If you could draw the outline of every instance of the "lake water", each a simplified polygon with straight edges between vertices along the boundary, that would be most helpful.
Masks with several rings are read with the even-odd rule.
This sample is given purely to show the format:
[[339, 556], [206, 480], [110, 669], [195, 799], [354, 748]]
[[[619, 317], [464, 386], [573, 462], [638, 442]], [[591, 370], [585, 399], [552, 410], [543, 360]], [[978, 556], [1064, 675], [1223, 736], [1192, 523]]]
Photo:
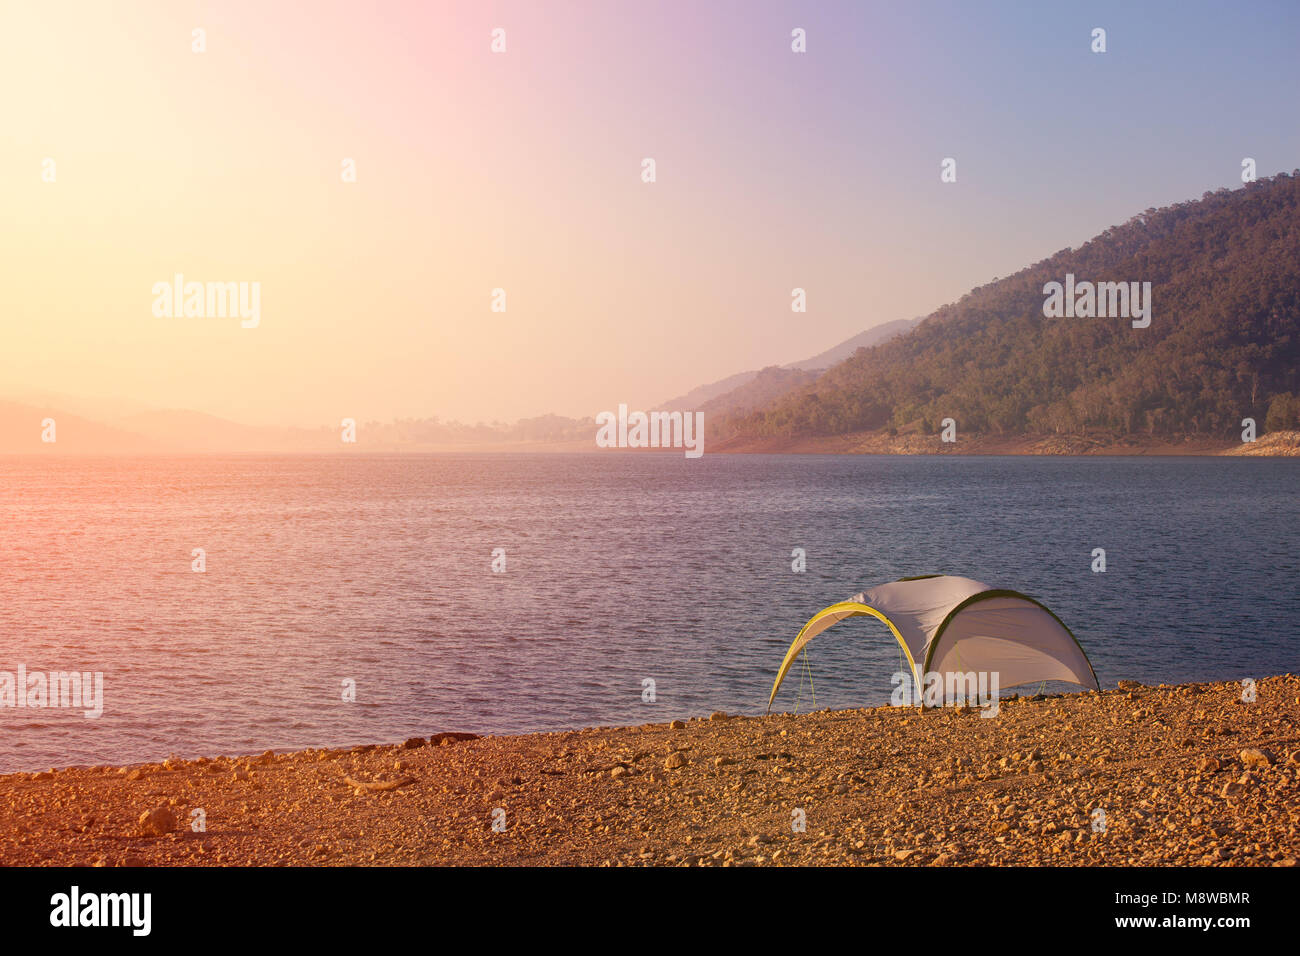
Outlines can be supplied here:
[[[103, 671], [105, 712], [96, 720], [71, 710], [0, 708], [0, 771], [396, 740], [446, 730], [500, 733], [663, 721], [720, 710], [761, 714], [777, 665], [798, 628], [817, 609], [877, 583], [929, 571], [960, 574], [1030, 594], [1047, 604], [1073, 629], [1106, 687], [1125, 677], [1150, 683], [1238, 679], [1300, 670], [1299, 461], [1282, 459], [752, 456], [609, 453], [586, 455], [337, 456], [98, 459], [0, 458], [0, 671]], [[811, 688], [800, 664], [784, 684], [777, 708], [837, 707], [886, 703], [900, 655], [883, 624], [860, 618], [842, 624], [810, 645]], [[806, 548], [807, 572], [791, 572], [791, 551]], [[1106, 548], [1107, 572], [1089, 570], [1096, 547]], [[194, 548], [206, 551], [206, 572], [191, 571]], [[506, 573], [491, 570], [496, 548], [505, 548]], [[656, 703], [641, 700], [646, 678], [655, 681]], [[343, 701], [343, 681], [355, 680], [357, 701]]]

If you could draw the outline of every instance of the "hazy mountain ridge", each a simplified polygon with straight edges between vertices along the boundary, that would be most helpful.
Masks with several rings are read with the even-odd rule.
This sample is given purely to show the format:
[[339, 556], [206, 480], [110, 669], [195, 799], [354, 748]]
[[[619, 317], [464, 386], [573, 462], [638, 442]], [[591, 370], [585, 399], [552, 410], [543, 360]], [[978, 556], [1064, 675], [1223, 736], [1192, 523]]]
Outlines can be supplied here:
[[[356, 444], [343, 443], [341, 421], [339, 427], [306, 428], [247, 425], [197, 411], [168, 409], [135, 412], [109, 421], [99, 421], [68, 411], [68, 407], [83, 408], [89, 400], [70, 399], [67, 407], [0, 400], [0, 454], [143, 454], [340, 452], [352, 449], [379, 451], [436, 449], [449, 446], [564, 444], [582, 441], [594, 445], [595, 418], [578, 419], [548, 414], [515, 422], [468, 425], [433, 418], [397, 420], [392, 422], [364, 421], [356, 423]], [[54, 421], [53, 441], [45, 441], [47, 419]]]
[[[814, 380], [817, 375], [779, 375], [783, 372], [818, 373], [851, 356], [860, 348], [870, 347], [907, 332], [923, 319], [919, 318], [889, 321], [872, 327], [829, 349], [810, 358], [780, 366], [769, 366], [763, 369], [745, 371], [696, 388], [679, 397], [660, 403], [656, 408], [665, 410], [704, 411], [709, 415], [751, 410], [806, 382]], [[755, 386], [755, 380], [766, 373], [766, 381]]]
[[144, 435], [52, 407], [0, 400], [0, 454], [76, 452], [90, 454], [147, 453], [167, 451], [166, 446]]
[[[339, 439], [337, 431], [245, 425], [203, 413], [185, 410], [157, 410], [136, 412], [109, 420], [97, 420], [69, 411], [69, 407], [84, 408], [87, 400], [75, 401], [66, 407], [11, 401], [0, 402], [0, 454], [59, 453], [94, 454], [166, 454], [216, 452], [264, 452], [332, 450]], [[46, 420], [53, 420], [53, 433], [45, 427]]]
[[889, 321], [872, 327], [833, 347], [808, 359], [788, 365], [783, 367], [815, 371], [825, 370], [852, 356], [860, 348], [869, 348], [882, 343], [905, 333], [923, 321], [924, 315], [913, 318]]

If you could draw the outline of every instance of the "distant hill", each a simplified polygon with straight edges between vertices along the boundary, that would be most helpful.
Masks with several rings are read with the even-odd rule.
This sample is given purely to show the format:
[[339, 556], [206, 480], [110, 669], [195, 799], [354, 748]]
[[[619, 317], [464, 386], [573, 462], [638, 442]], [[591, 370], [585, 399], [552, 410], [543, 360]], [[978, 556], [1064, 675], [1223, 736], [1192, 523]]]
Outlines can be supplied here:
[[[131, 431], [91, 420], [51, 406], [4, 401], [0, 405], [0, 454], [127, 454], [165, 451], [165, 447], [156, 441]], [[44, 441], [42, 436], [48, 432], [45, 423], [48, 418], [53, 421], [53, 442]]]
[[[90, 400], [64, 396], [65, 405], [57, 406], [28, 402], [0, 401], [0, 454], [52, 454], [67, 453], [99, 455], [205, 453], [264, 453], [338, 450], [339, 430], [248, 426], [203, 413], [183, 410], [136, 411], [106, 420], [95, 420], [68, 410], [92, 407]], [[44, 419], [53, 419], [55, 442], [42, 441]], [[115, 411], [127, 406], [108, 401], [104, 408]]]
[[358, 446], [381, 446], [392, 449], [449, 446], [541, 444], [581, 442], [593, 446], [597, 427], [593, 417], [578, 419], [552, 414], [547, 414], [509, 424], [498, 422], [469, 425], [437, 418], [395, 420], [387, 423], [371, 421], [360, 424], [358, 428]]
[[802, 374], [781, 374], [787, 372], [819, 372], [849, 357], [860, 348], [872, 346], [903, 334], [922, 320], [917, 319], [895, 320], [872, 327], [813, 357], [785, 365], [737, 373], [713, 383], [697, 387], [684, 395], [656, 405], [656, 409], [702, 411], [709, 415], [747, 411], [773, 400], [797, 386], [814, 379], [816, 375]]
[[121, 417], [113, 423], [128, 431], [139, 434], [170, 450], [189, 453], [248, 452], [268, 453], [332, 449], [338, 438], [337, 432], [272, 426], [249, 426], [204, 413], [186, 410], [151, 410]]
[[[1300, 414], [1300, 170], [1158, 210], [1151, 208], [1075, 249], [1066, 249], [1009, 277], [973, 290], [958, 302], [939, 309], [908, 334], [858, 353], [761, 408], [715, 416], [709, 422], [711, 437], [731, 448], [762, 441], [880, 431], [932, 434], [944, 418], [954, 418], [962, 434], [1199, 437], [1239, 441], [1243, 418], [1255, 418], [1260, 433], [1297, 428]], [[1092, 282], [1151, 282], [1153, 309], [1149, 328], [1133, 328], [1128, 318], [1044, 317], [1045, 284], [1064, 281], [1067, 273]]]
[[41, 408], [58, 409], [64, 413], [99, 422], [112, 423], [130, 415], [150, 410], [150, 405], [115, 396], [91, 395], [74, 395], [29, 385], [20, 385], [10, 383], [0, 391], [0, 403], [9, 402]]
[[[273, 426], [251, 426], [192, 410], [159, 410], [135, 411], [101, 422], [67, 410], [93, 407], [93, 400], [61, 395], [62, 406], [0, 400], [0, 454], [139, 454], [322, 453], [358, 451], [423, 451], [447, 449], [556, 447], [565, 450], [594, 448], [595, 418], [574, 419], [550, 414], [515, 422], [468, 425], [436, 418], [357, 422], [355, 444], [343, 444], [339, 425], [311, 429]], [[42, 442], [45, 418], [55, 420], [54, 442]], [[104, 408], [119, 412], [128, 405], [106, 400]]]

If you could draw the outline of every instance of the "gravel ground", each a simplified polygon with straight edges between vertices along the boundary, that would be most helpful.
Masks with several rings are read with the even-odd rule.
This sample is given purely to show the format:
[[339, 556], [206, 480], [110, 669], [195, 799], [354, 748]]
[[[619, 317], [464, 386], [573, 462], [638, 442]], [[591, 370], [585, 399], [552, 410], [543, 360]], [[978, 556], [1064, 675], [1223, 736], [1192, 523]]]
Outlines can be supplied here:
[[1004, 700], [998, 716], [985, 718], [977, 711], [882, 708], [759, 717], [721, 715], [633, 727], [457, 740], [443, 735], [393, 745], [53, 771], [0, 776], [0, 863], [7, 865], [1023, 865], [1056, 864], [1294, 865], [1300, 852], [1300, 677], [1259, 679], [1254, 703], [1243, 702], [1240, 683], [1145, 687], [1127, 682], [1108, 692]]

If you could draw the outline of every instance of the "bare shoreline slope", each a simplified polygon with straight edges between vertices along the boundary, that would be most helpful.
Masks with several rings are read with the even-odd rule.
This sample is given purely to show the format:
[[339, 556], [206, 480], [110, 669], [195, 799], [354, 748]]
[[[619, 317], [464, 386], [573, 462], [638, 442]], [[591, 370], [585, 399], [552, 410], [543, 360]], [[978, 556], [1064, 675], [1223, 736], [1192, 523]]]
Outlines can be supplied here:
[[71, 769], [0, 776], [0, 865], [1042, 865], [1295, 865], [1300, 848], [1300, 677], [1261, 678], [1249, 703], [1237, 682], [1145, 687], [1124, 681], [1118, 690], [1005, 700], [996, 718], [969, 711], [884, 707], [793, 716], [695, 718], [633, 727], [466, 739], [443, 734], [392, 745], [114, 767]]
[[893, 436], [880, 432], [788, 439], [725, 440], [705, 449], [718, 453], [941, 455], [1112, 456], [1191, 456], [1300, 457], [1300, 431], [1280, 431], [1260, 436], [1256, 441], [1227, 443], [1207, 438], [1178, 440], [1130, 436], [1117, 437], [1097, 434], [1058, 435], [974, 436], [945, 444], [938, 435], [904, 434]]

